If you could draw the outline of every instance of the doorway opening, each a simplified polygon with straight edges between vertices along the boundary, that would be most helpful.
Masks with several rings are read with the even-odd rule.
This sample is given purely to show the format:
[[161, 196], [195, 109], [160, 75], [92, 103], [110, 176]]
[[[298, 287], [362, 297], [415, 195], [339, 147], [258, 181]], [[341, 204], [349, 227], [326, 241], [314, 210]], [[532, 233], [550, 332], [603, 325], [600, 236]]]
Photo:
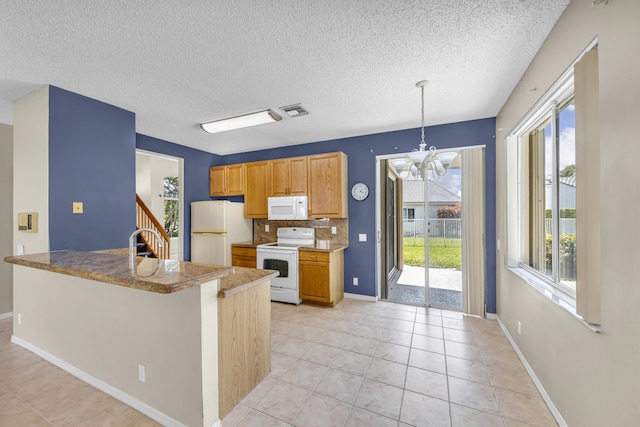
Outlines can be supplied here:
[[183, 260], [184, 213], [183, 190], [184, 185], [183, 172], [183, 159], [167, 155], [155, 153], [143, 150], [136, 150], [136, 192], [148, 207], [156, 218], [164, 227], [170, 238], [170, 259]]
[[[473, 162], [467, 150], [477, 149], [483, 154], [479, 157], [484, 163], [483, 148], [474, 147], [446, 150], [457, 154], [444, 176], [435, 177], [430, 173], [424, 180], [404, 171], [396, 170], [393, 160], [403, 155], [379, 158], [379, 216], [386, 219], [380, 222], [380, 253], [386, 254], [383, 260], [384, 272], [380, 274], [380, 299], [396, 302], [421, 305], [467, 312], [469, 286], [484, 287], [484, 280], [470, 280], [469, 274], [484, 276], [484, 268], [480, 271], [473, 265], [465, 260], [465, 252], [470, 250], [484, 254], [484, 245], [465, 238], [465, 224], [467, 233], [484, 235], [484, 218], [482, 214], [482, 227], [469, 222], [469, 218], [484, 210], [484, 185], [474, 187], [469, 184], [475, 180], [484, 181], [484, 168], [473, 168]], [[467, 193], [482, 192], [481, 202]], [[462, 218], [467, 211], [467, 222]], [[478, 295], [475, 289], [470, 295]]]

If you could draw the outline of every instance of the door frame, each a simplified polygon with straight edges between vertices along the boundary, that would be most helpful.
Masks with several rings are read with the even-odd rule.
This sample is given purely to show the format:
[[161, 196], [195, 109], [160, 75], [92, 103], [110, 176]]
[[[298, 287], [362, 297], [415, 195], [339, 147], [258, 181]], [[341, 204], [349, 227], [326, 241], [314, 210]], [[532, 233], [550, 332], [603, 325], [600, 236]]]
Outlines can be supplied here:
[[[386, 256], [386, 247], [382, 247], [384, 242], [386, 246], [386, 237], [382, 236], [381, 211], [381, 204], [384, 200], [386, 188], [381, 188], [381, 160], [390, 160], [395, 158], [404, 157], [405, 153], [393, 153], [395, 154], [380, 155], [376, 156], [376, 237], [376, 286], [377, 294], [376, 299], [381, 300], [383, 293], [382, 285], [386, 283], [381, 273], [383, 269], [383, 257]], [[425, 208], [425, 306], [429, 308], [429, 286], [428, 247], [428, 185], [425, 185], [425, 196], [424, 200]], [[450, 151], [455, 150], [462, 153], [463, 150], [478, 147], [486, 147], [486, 144], [471, 144], [443, 149], [441, 151]], [[463, 281], [463, 306], [462, 313], [464, 309], [465, 290]], [[463, 246], [462, 250], [464, 253], [465, 249]], [[486, 196], [486, 187], [485, 189], [485, 198]]]
[[166, 160], [177, 161], [178, 165], [179, 191], [178, 204], [179, 202], [179, 219], [180, 217], [179, 225], [178, 248], [178, 260], [183, 261], [184, 259], [184, 252], [185, 232], [184, 228], [185, 224], [184, 210], [184, 159], [180, 157], [164, 154], [136, 148], [136, 154], [139, 154], [151, 157], [161, 158]]
[[[383, 277], [382, 273], [383, 267], [387, 267], [385, 261], [387, 249], [387, 236], [382, 234], [382, 210], [383, 204], [386, 200], [386, 183], [389, 172], [388, 162], [385, 172], [384, 180], [385, 186], [381, 185], [383, 182], [381, 174], [382, 170], [382, 161], [388, 161], [395, 158], [406, 157], [406, 153], [393, 154], [376, 156], [376, 233], [377, 237], [376, 242], [376, 279], [377, 299], [386, 299], [386, 288], [388, 285], [388, 277]], [[425, 274], [424, 280], [425, 302], [425, 306], [429, 307], [429, 280], [428, 257], [428, 236], [425, 235]], [[395, 202], [396, 218], [396, 222], [404, 221], [402, 200], [403, 194], [402, 186], [400, 186], [401, 190], [395, 192], [396, 204]], [[397, 233], [398, 230], [403, 231], [403, 227], [396, 226], [396, 239], [400, 247], [396, 251], [396, 264], [404, 261], [403, 244], [404, 233]], [[428, 218], [426, 218], [428, 210], [428, 185], [424, 186], [425, 197], [424, 201], [425, 223], [425, 234], [428, 227]], [[398, 279], [402, 271], [398, 269], [395, 273], [395, 279]], [[404, 181], [400, 176], [396, 174], [396, 181]]]
[[[375, 190], [376, 202], [376, 300], [386, 298], [386, 290], [382, 286], [388, 284], [389, 276], [387, 270], [385, 261], [387, 253], [387, 234], [382, 234], [382, 218], [383, 202], [386, 201], [386, 194], [387, 188], [386, 183], [389, 176], [389, 168], [386, 166], [384, 177], [381, 175], [382, 161], [401, 157], [401, 155], [395, 154], [383, 155], [376, 156], [376, 186]], [[402, 210], [402, 203], [398, 204], [398, 199], [402, 199], [402, 188], [398, 192], [398, 187], [396, 184], [394, 195], [396, 199], [395, 208], [395, 218], [397, 222], [403, 221]], [[400, 246], [396, 251], [395, 255], [397, 265], [403, 257], [403, 250]], [[396, 233], [403, 228], [396, 226], [396, 230], [395, 237], [397, 241], [402, 241], [402, 233]], [[402, 272], [396, 267], [392, 275], [397, 279]], [[396, 175], [396, 182], [402, 179]], [[384, 278], [382, 272], [384, 266]], [[386, 203], [384, 209], [386, 210]]]

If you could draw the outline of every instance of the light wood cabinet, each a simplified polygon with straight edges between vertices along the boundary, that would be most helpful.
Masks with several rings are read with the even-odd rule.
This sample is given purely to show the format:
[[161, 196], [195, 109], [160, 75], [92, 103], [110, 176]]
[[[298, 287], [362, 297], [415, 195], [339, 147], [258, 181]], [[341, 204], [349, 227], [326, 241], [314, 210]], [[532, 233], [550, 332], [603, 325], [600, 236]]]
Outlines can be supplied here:
[[340, 302], [344, 296], [344, 258], [343, 251], [333, 252], [322, 252], [299, 250], [299, 297], [304, 300], [332, 306]]
[[268, 218], [267, 198], [271, 196], [284, 196], [307, 195], [309, 204], [309, 218], [347, 218], [348, 206], [347, 171], [347, 157], [342, 151], [318, 155], [297, 157], [213, 167], [210, 168], [210, 196], [215, 197], [241, 195], [245, 195], [245, 218]]
[[271, 372], [271, 317], [270, 280], [266, 279], [252, 287], [224, 298], [218, 298], [218, 412], [221, 419], [262, 381]]
[[232, 266], [244, 267], [251, 268], [256, 268], [256, 248], [236, 247], [232, 246]]
[[309, 215], [312, 218], [347, 218], [348, 207], [347, 170], [347, 156], [341, 152], [336, 152], [327, 154], [308, 156], [308, 163]]
[[250, 218], [268, 218], [268, 212], [267, 199], [269, 195], [269, 162], [267, 161], [244, 163], [245, 173], [245, 189], [244, 193], [245, 197], [244, 203], [245, 217]]
[[270, 177], [271, 183], [270, 196], [284, 196], [307, 195], [307, 157], [296, 157], [294, 158], [277, 159], [270, 161]]
[[210, 168], [210, 194], [212, 197], [221, 196], [227, 196], [240, 195], [244, 194], [244, 164], [234, 164], [236, 165], [219, 166]]

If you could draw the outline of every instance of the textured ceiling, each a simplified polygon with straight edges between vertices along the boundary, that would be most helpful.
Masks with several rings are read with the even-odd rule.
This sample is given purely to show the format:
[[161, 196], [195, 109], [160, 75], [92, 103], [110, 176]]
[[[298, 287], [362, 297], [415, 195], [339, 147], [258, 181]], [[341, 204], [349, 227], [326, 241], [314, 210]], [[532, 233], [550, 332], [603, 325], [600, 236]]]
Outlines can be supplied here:
[[[426, 125], [470, 120], [495, 116], [570, 0], [427, 0], [423, 1], [391, 0], [206, 0], [177, 1], [163, 0], [69, 0], [45, 1], [3, 0], [0, 9], [0, 99], [12, 101], [43, 84], [50, 84], [136, 112], [136, 132], [222, 155], [420, 126], [420, 91], [413, 85], [424, 78], [432, 82], [425, 90]], [[269, 108], [276, 109], [300, 102], [311, 114], [275, 123], [212, 135], [199, 130], [198, 122]]]

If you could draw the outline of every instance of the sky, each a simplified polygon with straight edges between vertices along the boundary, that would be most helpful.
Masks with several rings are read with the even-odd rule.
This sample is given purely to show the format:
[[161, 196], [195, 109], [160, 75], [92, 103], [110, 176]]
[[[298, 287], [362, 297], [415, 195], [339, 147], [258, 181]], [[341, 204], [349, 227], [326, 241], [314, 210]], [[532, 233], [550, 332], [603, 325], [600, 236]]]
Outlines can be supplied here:
[[[560, 147], [558, 163], [560, 171], [567, 166], [575, 164], [575, 104], [571, 103], [559, 113], [559, 123]], [[545, 171], [548, 176], [552, 170], [551, 147], [551, 124], [545, 128]]]
[[441, 186], [445, 188], [454, 194], [461, 196], [461, 169], [449, 169], [445, 175], [440, 177], [438, 180], [431, 178]]

